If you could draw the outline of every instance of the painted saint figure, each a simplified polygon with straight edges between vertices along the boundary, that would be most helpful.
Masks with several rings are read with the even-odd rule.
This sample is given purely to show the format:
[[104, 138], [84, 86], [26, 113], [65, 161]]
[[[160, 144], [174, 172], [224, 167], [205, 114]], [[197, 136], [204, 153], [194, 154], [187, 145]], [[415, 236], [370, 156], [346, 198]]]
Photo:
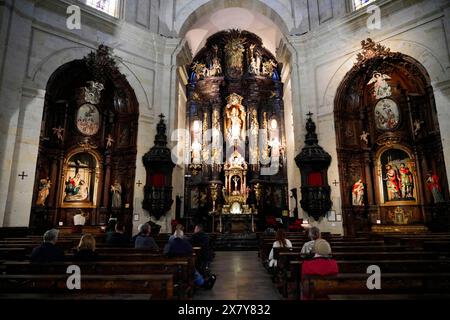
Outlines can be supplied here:
[[399, 174], [400, 172], [401, 191], [403, 198], [413, 198], [413, 189], [414, 187], [413, 176], [409, 168], [403, 163], [401, 163], [400, 165]]
[[352, 188], [352, 204], [355, 206], [363, 206], [364, 204], [364, 185], [361, 179], [360, 179], [356, 182], [355, 182]]
[[386, 177], [384, 180], [386, 181], [386, 185], [388, 193], [388, 201], [397, 200], [401, 199], [399, 179], [396, 169], [395, 171], [390, 164], [386, 165]]
[[45, 202], [47, 197], [48, 197], [50, 188], [51, 186], [51, 182], [49, 178], [48, 177], [45, 179], [40, 179], [39, 189], [38, 196], [36, 201], [36, 205], [39, 206], [45, 206]]
[[112, 208], [121, 208], [122, 201], [121, 196], [122, 192], [122, 188], [119, 182], [116, 180], [112, 186], [111, 184], [112, 200]]
[[441, 187], [439, 183], [439, 177], [431, 172], [429, 172], [426, 177], [426, 181], [428, 189], [432, 193], [435, 204], [436, 203], [444, 202], [444, 199], [442, 193]]
[[389, 85], [386, 81], [387, 79], [391, 79], [388, 75], [379, 73], [380, 72], [374, 71], [371, 80], [367, 83], [370, 84], [375, 83], [374, 86], [374, 96], [378, 99], [379, 99], [391, 96], [391, 89]]

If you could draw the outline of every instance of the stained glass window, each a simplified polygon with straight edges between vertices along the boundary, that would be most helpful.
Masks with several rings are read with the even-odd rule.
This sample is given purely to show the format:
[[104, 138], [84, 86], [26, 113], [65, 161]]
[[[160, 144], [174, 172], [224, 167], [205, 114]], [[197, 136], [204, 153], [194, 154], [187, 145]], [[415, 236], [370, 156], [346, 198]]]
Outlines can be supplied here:
[[371, 3], [375, 2], [375, 0], [353, 0], [354, 8], [354, 10], [357, 10]]
[[84, 0], [87, 5], [92, 7], [98, 10], [108, 14], [115, 17], [118, 17], [119, 8], [119, 0]]

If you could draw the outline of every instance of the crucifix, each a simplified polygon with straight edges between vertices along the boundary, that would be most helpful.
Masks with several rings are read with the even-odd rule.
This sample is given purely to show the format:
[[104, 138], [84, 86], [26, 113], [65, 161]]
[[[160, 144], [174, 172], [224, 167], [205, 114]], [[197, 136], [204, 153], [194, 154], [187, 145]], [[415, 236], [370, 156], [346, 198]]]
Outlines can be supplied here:
[[24, 180], [24, 176], [25, 177], [29, 176], [27, 174], [26, 176], [23, 170], [22, 173], [17, 176], [21, 177], [21, 180]]
[[138, 182], [136, 184], [140, 187], [142, 185], [142, 181], [141, 183], [139, 179]]
[[337, 179], [334, 179], [334, 181], [331, 183], [335, 186], [338, 186], [336, 185], [340, 183], [337, 181], [336, 180]]
[[312, 114], [310, 110], [306, 115], [310, 118], [312, 117], [313, 113]]

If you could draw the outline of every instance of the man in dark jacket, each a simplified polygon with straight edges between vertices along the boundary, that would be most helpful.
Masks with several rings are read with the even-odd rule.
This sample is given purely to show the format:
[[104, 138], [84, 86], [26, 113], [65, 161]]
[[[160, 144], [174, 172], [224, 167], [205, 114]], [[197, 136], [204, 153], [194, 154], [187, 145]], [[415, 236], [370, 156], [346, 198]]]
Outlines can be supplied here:
[[135, 240], [135, 248], [138, 249], [142, 249], [154, 251], [158, 251], [159, 247], [151, 236], [151, 229], [150, 224], [146, 223], [142, 225], [140, 235], [137, 236]]
[[191, 237], [191, 243], [193, 247], [201, 247], [201, 250], [198, 259], [197, 258], [198, 263], [197, 267], [199, 272], [203, 274], [209, 266], [210, 258], [209, 238], [207, 234], [203, 231], [203, 227], [201, 224], [197, 224], [194, 229], [194, 233]]
[[63, 250], [55, 246], [58, 237], [59, 231], [56, 229], [52, 229], [47, 231], [46, 231], [43, 237], [43, 243], [39, 246], [33, 249], [33, 250], [29, 259], [33, 262], [41, 263], [45, 262], [64, 261], [64, 255]]
[[181, 257], [192, 256], [193, 250], [192, 251], [192, 246], [189, 242], [184, 239], [183, 238], [184, 234], [182, 230], [178, 229], [174, 232], [173, 239], [169, 241], [164, 250], [164, 253], [170, 257]]
[[112, 246], [118, 246], [125, 245], [130, 243], [130, 241], [129, 237], [125, 235], [125, 226], [121, 223], [117, 223], [115, 226], [115, 232], [106, 234], [106, 244]]

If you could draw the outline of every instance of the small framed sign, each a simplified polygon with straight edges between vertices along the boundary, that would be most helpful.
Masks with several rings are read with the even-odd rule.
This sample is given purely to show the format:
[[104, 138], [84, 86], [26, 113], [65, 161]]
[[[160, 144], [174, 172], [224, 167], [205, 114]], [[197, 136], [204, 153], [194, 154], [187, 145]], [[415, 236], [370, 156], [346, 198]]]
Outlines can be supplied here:
[[336, 212], [335, 210], [330, 210], [329, 212], [328, 210], [327, 216], [327, 220], [330, 222], [334, 222], [338, 221], [335, 219], [337, 219]]

